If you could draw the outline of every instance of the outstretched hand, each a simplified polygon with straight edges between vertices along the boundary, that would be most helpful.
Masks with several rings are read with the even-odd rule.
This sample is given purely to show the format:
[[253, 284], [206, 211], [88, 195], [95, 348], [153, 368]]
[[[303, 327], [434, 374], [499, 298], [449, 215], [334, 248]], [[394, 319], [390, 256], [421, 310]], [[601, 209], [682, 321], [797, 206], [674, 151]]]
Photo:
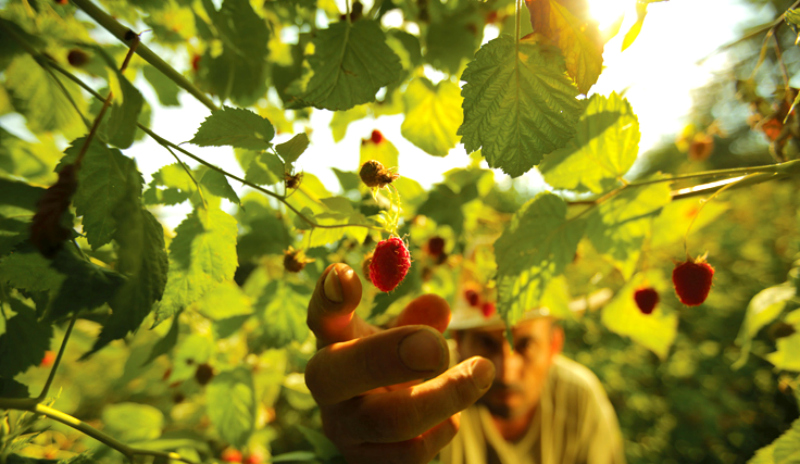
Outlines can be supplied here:
[[308, 309], [307, 324], [317, 337], [319, 350], [307, 365], [305, 373], [306, 383], [320, 407], [324, 431], [350, 464], [385, 462], [406, 463], [427, 463], [452, 439], [458, 429], [459, 412], [475, 402], [490, 386], [494, 377], [494, 367], [490, 361], [477, 357], [468, 359], [449, 369], [449, 351], [442, 333], [446, 328], [450, 317], [449, 304], [437, 295], [423, 295], [412, 301], [400, 315], [394, 328], [384, 330], [367, 323], [354, 313], [361, 299], [362, 287], [359, 277], [345, 264], [335, 264], [328, 267], [318, 281]]

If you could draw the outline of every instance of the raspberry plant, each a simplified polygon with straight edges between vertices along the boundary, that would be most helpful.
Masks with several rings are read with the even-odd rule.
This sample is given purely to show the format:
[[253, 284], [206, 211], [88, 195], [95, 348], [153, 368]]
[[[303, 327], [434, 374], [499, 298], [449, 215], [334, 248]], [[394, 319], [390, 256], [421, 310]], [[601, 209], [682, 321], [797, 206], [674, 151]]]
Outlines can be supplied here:
[[[315, 406], [303, 383], [301, 370], [315, 349], [304, 316], [316, 279], [330, 262], [347, 262], [368, 281], [369, 251], [389, 236], [405, 237], [415, 260], [401, 286], [386, 294], [366, 285], [362, 317], [386, 323], [416, 294], [432, 291], [452, 301], [462, 297], [455, 278], [463, 269], [498, 292], [498, 305], [467, 296], [487, 316], [498, 312], [510, 325], [539, 304], [596, 336], [597, 323], [649, 357], [641, 363], [673, 363], [669, 353], [700, 330], [678, 331], [678, 320], [693, 320], [669, 290], [670, 262], [681, 253], [680, 242], [694, 224], [693, 246], [707, 249], [732, 238], [715, 234], [717, 224], [764, 226], [748, 216], [770, 202], [747, 203], [741, 199], [766, 187], [778, 205], [783, 185], [797, 186], [800, 127], [795, 109], [799, 96], [789, 81], [797, 63], [782, 60], [784, 47], [794, 47], [800, 14], [783, 4], [776, 19], [730, 46], [761, 39], [758, 58], [741, 59], [735, 84], [737, 97], [751, 112], [742, 132], [762, 138], [760, 163], [720, 157], [737, 137], [702, 115], [673, 146], [669, 164], [639, 152], [639, 117], [621, 91], [603, 95], [591, 91], [604, 68], [603, 51], [615, 33], [601, 34], [582, 0], [455, 1], [343, 2], [343, 12], [333, 2], [224, 0], [220, 1], [25, 0], [0, 3], [0, 113], [24, 122], [25, 136], [0, 123], [0, 461], [16, 463], [31, 458], [84, 462], [143, 459], [260, 463], [267, 459], [334, 461], [337, 455], [318, 431]], [[729, 307], [741, 322], [733, 368], [748, 366], [751, 351], [777, 371], [781, 390], [798, 396], [800, 343], [795, 253], [796, 227], [786, 227], [766, 238], [781, 245], [772, 251], [780, 275], [748, 295], [735, 292], [736, 266], [716, 265], [715, 287], [697, 312]], [[352, 170], [334, 170], [340, 185], [327, 185], [304, 168], [315, 161], [312, 111], [333, 110], [331, 129], [338, 143], [352, 121], [402, 113], [401, 135], [430, 156], [446, 156], [460, 143], [472, 157], [468, 166], [445, 173], [442, 181], [428, 188], [393, 171], [404, 159], [378, 128], [364, 134]], [[733, 440], [715, 448], [755, 455], [752, 462], [783, 462], [799, 447], [800, 422], [781, 417], [790, 430], [767, 439]], [[209, 112], [187, 144], [150, 120], [159, 107], [179, 107], [183, 98], [197, 99]], [[634, 417], [641, 411], [616, 400], [632, 462], [652, 462], [638, 444]], [[145, 138], [160, 144], [161, 167], [145, 180], [130, 149]], [[624, 34], [623, 49], [632, 46], [655, 0], [638, 1], [638, 20]], [[359, 168], [369, 161], [385, 166], [384, 178], [371, 189], [359, 183]], [[550, 188], [532, 197], [516, 178], [536, 168]], [[198, 154], [198, 147], [224, 147], [217, 152], [236, 159], [243, 175], [222, 168], [219, 158]], [[179, 225], [169, 228], [162, 211], [180, 204], [187, 214]], [[636, 295], [644, 286], [660, 298], [642, 314]], [[715, 247], [714, 262], [741, 264], [736, 252]], [[403, 25], [390, 28], [381, 20], [394, 9], [403, 16]], [[758, 336], [762, 328], [781, 325], [768, 345]], [[698, 202], [725, 193], [731, 204]], [[490, 245], [490, 256], [473, 252], [476, 242]], [[576, 322], [572, 296], [587, 313]], [[594, 306], [593, 295], [610, 293], [610, 301]], [[500, 35], [483, 44], [488, 25]], [[439, 82], [432, 81], [424, 69], [440, 71]], [[759, 255], [743, 253], [740, 260], [756, 262]], [[682, 151], [689, 161], [675, 162]]]

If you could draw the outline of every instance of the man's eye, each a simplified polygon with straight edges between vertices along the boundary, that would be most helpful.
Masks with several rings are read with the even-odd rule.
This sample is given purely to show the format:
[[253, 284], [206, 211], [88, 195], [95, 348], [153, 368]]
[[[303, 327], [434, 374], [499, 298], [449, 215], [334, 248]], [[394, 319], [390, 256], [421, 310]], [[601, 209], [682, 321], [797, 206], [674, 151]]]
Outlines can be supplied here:
[[530, 339], [524, 339], [520, 341], [515, 345], [515, 351], [520, 352], [518, 353], [523, 353], [533, 346]]

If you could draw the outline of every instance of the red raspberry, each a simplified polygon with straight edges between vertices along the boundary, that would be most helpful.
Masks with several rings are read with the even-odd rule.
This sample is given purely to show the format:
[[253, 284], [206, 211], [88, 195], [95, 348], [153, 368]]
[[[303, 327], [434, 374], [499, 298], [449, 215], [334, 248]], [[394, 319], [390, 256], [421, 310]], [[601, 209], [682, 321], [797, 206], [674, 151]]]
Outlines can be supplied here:
[[377, 288], [384, 292], [392, 291], [405, 277], [410, 267], [411, 263], [410, 254], [403, 240], [397, 237], [392, 237], [378, 243], [373, 253], [373, 257], [369, 266], [369, 275], [370, 279]]
[[56, 352], [48, 350], [49, 351], [46, 351], [40, 363], [40, 367], [50, 367], [54, 364], [56, 357], [57, 357]]
[[240, 451], [233, 448], [226, 448], [222, 453], [221, 458], [223, 461], [233, 463], [242, 463], [242, 454]]
[[696, 306], [702, 304], [708, 296], [712, 283], [714, 269], [701, 257], [694, 261], [688, 260], [679, 264], [674, 269], [672, 275], [673, 283], [677, 294], [681, 302], [688, 306]]
[[384, 139], [383, 135], [382, 134], [379, 130], [376, 129], [372, 131], [371, 136], [371, 141], [376, 144], [377, 144], [381, 143]]
[[489, 302], [485, 302], [481, 307], [481, 310], [484, 316], [484, 317], [488, 318], [494, 315], [496, 311], [496, 307], [494, 303]]
[[638, 288], [634, 293], [634, 299], [639, 309], [643, 314], [647, 315], [651, 314], [660, 301], [659, 293], [654, 288], [649, 287]]

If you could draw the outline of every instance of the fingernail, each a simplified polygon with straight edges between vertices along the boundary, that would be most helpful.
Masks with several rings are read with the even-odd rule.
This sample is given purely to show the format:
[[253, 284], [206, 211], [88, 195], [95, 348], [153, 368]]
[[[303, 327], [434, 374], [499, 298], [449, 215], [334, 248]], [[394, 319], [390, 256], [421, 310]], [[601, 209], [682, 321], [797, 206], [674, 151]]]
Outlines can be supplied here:
[[493, 363], [485, 359], [477, 359], [471, 363], [471, 372], [473, 381], [477, 388], [481, 390], [487, 389], [490, 387], [495, 375], [495, 369]]
[[437, 335], [430, 330], [426, 329], [421, 329], [405, 337], [401, 342], [398, 349], [398, 353], [401, 360], [405, 366], [412, 370], [419, 371], [432, 371], [437, 369], [441, 366], [443, 358], [443, 347]]
[[338, 271], [335, 265], [328, 273], [325, 279], [324, 286], [324, 294], [328, 300], [334, 303], [340, 303], [344, 301], [341, 283], [339, 279]]

